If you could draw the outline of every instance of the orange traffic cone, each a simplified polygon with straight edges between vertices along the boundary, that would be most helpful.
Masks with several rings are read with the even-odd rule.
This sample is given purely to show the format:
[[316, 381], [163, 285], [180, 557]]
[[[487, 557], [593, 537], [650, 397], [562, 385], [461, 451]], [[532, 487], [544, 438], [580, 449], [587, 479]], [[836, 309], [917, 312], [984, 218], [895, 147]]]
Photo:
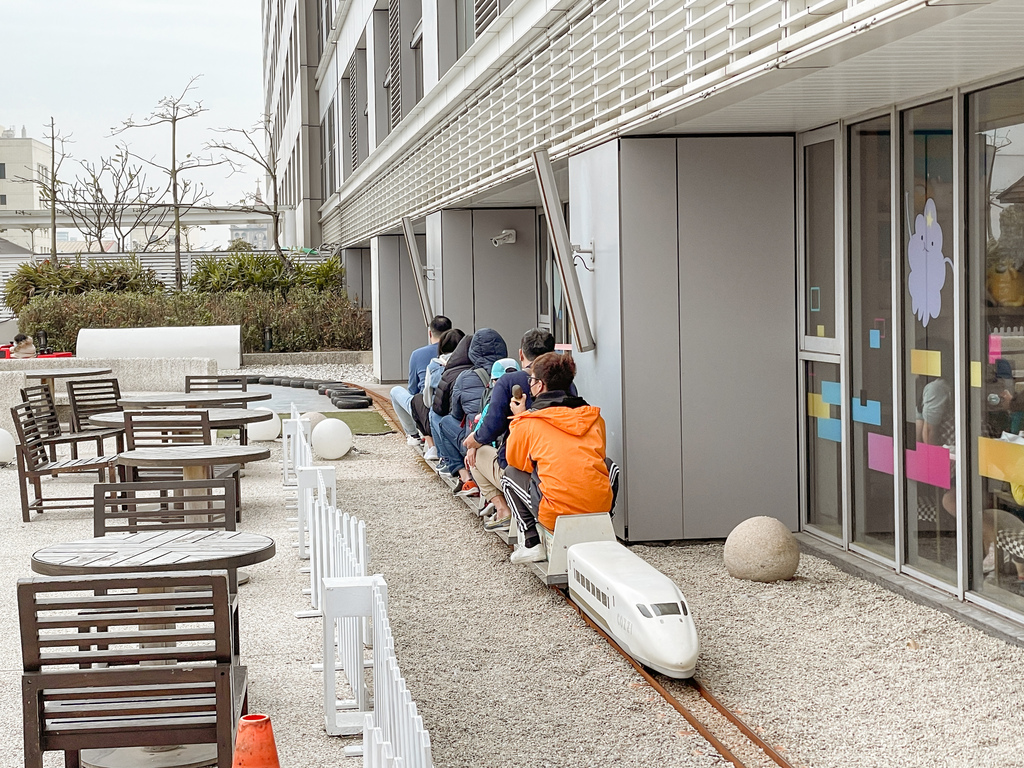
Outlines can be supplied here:
[[270, 717], [264, 714], [249, 714], [240, 717], [236, 738], [232, 768], [280, 768]]

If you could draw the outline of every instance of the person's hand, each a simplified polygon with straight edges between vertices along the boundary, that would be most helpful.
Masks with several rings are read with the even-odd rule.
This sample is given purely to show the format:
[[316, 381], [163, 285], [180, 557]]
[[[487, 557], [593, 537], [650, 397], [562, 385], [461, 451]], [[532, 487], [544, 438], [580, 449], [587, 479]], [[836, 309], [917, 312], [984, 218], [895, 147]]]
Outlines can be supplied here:
[[470, 432], [463, 442], [463, 445], [468, 449], [474, 449], [481, 447], [482, 445], [475, 437], [475, 432]]
[[476, 462], [475, 463], [476, 447], [470, 447], [467, 451], [464, 459], [464, 463], [467, 468], [471, 469], [475, 468]]
[[510, 399], [509, 403], [510, 409], [513, 415], [518, 415], [526, 410], [525, 396], [523, 399], [519, 400], [514, 399]]

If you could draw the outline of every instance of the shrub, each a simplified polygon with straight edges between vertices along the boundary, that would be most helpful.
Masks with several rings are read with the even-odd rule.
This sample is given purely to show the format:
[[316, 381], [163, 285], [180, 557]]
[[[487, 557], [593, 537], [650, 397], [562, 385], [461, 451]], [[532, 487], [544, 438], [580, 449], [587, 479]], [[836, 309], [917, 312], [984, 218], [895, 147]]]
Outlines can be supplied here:
[[98, 328], [182, 326], [239, 324], [242, 328], [243, 352], [263, 351], [263, 328], [271, 328], [274, 351], [286, 352], [331, 349], [370, 349], [372, 338], [368, 314], [351, 303], [346, 295], [316, 290], [301, 286], [290, 290], [286, 298], [281, 292], [254, 289], [221, 293], [139, 293], [135, 292], [111, 293], [92, 291], [75, 295], [49, 295], [35, 297], [19, 314], [18, 324], [21, 331], [33, 335], [46, 329], [49, 344], [57, 351], [74, 351], [78, 332], [83, 327]]
[[129, 257], [113, 261], [82, 263], [80, 258], [55, 264], [46, 259], [37, 264], [25, 263], [19, 266], [7, 283], [4, 290], [4, 301], [14, 312], [20, 312], [33, 298], [81, 294], [89, 291], [154, 293], [162, 291], [163, 287], [152, 270], [143, 267], [136, 257]]

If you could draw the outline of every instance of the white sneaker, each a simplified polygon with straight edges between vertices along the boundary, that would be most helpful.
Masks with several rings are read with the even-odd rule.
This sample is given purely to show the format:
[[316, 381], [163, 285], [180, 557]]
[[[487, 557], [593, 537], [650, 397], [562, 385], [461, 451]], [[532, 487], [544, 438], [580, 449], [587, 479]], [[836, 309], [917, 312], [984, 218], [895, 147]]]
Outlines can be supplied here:
[[538, 562], [546, 560], [546, 552], [542, 542], [534, 546], [529, 548], [521, 546], [517, 547], [510, 557], [510, 562], [514, 564], [520, 564], [532, 562]]
[[418, 447], [421, 443], [419, 436], [409, 435], [407, 437], [407, 445], [412, 446], [416, 446]]
[[994, 544], [990, 544], [986, 555], [983, 560], [983, 573], [985, 574], [992, 573], [995, 569], [995, 553]]
[[428, 461], [433, 461], [437, 460], [439, 456], [438, 451], [436, 445], [428, 447], [423, 455], [423, 458]]

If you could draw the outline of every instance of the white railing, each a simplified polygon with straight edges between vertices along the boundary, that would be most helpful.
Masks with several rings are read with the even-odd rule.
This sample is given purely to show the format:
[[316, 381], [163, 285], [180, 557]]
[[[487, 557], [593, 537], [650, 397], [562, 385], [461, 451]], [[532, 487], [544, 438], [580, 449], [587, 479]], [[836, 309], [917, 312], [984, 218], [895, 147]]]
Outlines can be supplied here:
[[364, 767], [431, 768], [432, 764], [430, 737], [400, 671], [388, 618], [386, 584], [371, 586], [373, 642], [373, 678], [374, 706], [372, 714], [366, 716], [364, 722]]

